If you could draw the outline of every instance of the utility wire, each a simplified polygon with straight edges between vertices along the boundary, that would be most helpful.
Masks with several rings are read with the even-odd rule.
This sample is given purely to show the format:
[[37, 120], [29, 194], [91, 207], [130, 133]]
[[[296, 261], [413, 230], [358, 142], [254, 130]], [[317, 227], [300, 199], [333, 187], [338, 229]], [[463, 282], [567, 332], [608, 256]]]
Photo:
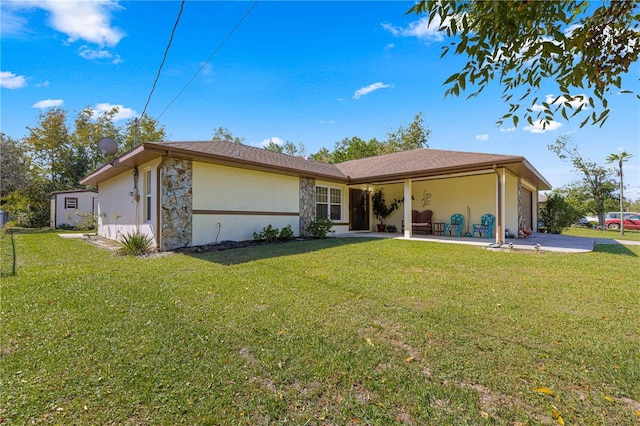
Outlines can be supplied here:
[[166, 112], [177, 99], [187, 88], [212, 59], [223, 46], [226, 42], [242, 23], [249, 15], [256, 6], [260, 0], [256, 0], [253, 4], [248, 10], [245, 14], [231, 30], [209, 57], [185, 85], [158, 116], [157, 120]]
[[149, 94], [145, 105], [142, 112], [141, 117], [144, 117], [145, 113], [150, 101], [155, 88], [158, 81], [163, 67], [166, 60], [169, 49], [172, 43], [173, 38], [182, 14], [186, 0], [182, 0], [180, 8], [178, 15], [171, 32], [170, 38], [167, 45], [153, 85]]

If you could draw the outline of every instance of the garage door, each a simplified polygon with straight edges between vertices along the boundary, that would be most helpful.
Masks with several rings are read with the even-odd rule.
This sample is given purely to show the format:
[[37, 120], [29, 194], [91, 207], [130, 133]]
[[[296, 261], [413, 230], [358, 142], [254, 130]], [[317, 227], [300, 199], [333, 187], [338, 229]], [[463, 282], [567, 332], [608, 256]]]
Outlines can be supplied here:
[[533, 224], [532, 217], [533, 217], [532, 212], [532, 191], [522, 188], [522, 197], [521, 201], [522, 205], [522, 226], [526, 229], [533, 229], [532, 222]]

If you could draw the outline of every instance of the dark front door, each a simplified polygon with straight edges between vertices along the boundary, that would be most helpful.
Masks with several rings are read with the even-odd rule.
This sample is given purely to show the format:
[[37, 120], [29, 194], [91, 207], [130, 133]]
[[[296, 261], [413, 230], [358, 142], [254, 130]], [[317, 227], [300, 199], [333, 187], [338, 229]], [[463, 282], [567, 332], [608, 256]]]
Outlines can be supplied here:
[[367, 191], [355, 189], [350, 189], [350, 196], [349, 201], [350, 211], [350, 230], [369, 230], [369, 210], [368, 206], [369, 202], [369, 196]]

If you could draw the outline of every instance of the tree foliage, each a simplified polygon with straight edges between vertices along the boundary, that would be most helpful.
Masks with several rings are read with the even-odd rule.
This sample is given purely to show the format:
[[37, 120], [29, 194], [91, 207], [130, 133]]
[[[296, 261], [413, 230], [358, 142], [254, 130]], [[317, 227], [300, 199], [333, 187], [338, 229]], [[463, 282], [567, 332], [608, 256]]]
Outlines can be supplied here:
[[[640, 53], [639, 1], [612, 1], [602, 2], [591, 8], [589, 1], [525, 1], [519, 0], [475, 1], [419, 0], [407, 13], [428, 14], [429, 25], [439, 24], [439, 31], [451, 39], [451, 43], [443, 48], [442, 57], [450, 53], [468, 56], [469, 60], [460, 71], [451, 75], [445, 82], [445, 96], [458, 96], [472, 85], [477, 89], [468, 96], [473, 97], [483, 91], [492, 80], [498, 80], [503, 87], [502, 97], [509, 109], [497, 123], [510, 119], [516, 127], [522, 115], [532, 126], [535, 120], [547, 125], [559, 113], [566, 121], [590, 108], [592, 112], [580, 124], [604, 124], [609, 114], [607, 97], [622, 90], [622, 77], [637, 60]], [[554, 81], [559, 93], [550, 101], [538, 99], [538, 93], [542, 86]], [[529, 100], [529, 106], [520, 103]]]
[[316, 161], [321, 161], [325, 160], [330, 163], [340, 163], [346, 161], [370, 157], [397, 152], [420, 148], [428, 147], [427, 142], [432, 132], [424, 125], [424, 119], [422, 113], [420, 112], [415, 115], [413, 122], [406, 128], [402, 125], [394, 132], [388, 132], [386, 141], [378, 141], [375, 137], [367, 141], [356, 136], [349, 138], [345, 138], [335, 143], [333, 152], [324, 149], [311, 157]]
[[[146, 115], [143, 115], [137, 122], [137, 142], [138, 144], [146, 142], [162, 142], [166, 141], [166, 134], [165, 127], [157, 121]], [[123, 151], [130, 151], [136, 144], [135, 127], [136, 129], [136, 118], [127, 121], [119, 131], [120, 137], [123, 139], [120, 145]]]
[[[116, 126], [115, 121], [119, 109], [115, 108], [98, 115], [90, 107], [86, 107], [74, 118], [72, 128], [68, 123], [68, 112], [60, 108], [52, 108], [40, 114], [36, 125], [28, 128], [29, 134], [18, 142], [2, 133], [1, 176], [0, 199], [4, 210], [8, 211], [18, 222], [21, 226], [46, 226], [49, 220], [49, 194], [54, 191], [80, 188], [80, 179], [106, 162], [98, 149], [98, 141], [103, 137], [111, 137], [118, 142], [120, 152], [133, 146], [133, 119], [123, 126]], [[165, 136], [164, 127], [152, 119], [145, 117], [139, 123], [139, 135], [148, 140], [162, 141]]]
[[604, 215], [607, 210], [607, 200], [612, 199], [612, 193], [615, 189], [615, 184], [612, 180], [610, 174], [610, 170], [582, 157], [577, 148], [566, 135], [556, 139], [556, 143], [547, 147], [562, 160], [571, 162], [575, 170], [582, 174], [584, 187], [588, 189], [589, 194], [593, 201], [593, 211], [599, 216], [599, 225], [604, 228]]
[[228, 141], [236, 143], [241, 144], [243, 143], [245, 139], [241, 137], [235, 137], [229, 129], [225, 127], [219, 127], [214, 129], [212, 140], [217, 140]]
[[560, 194], [552, 193], [548, 198], [543, 209], [540, 214], [540, 218], [547, 233], [560, 234], [565, 229], [575, 222], [576, 214], [572, 207], [565, 200]]

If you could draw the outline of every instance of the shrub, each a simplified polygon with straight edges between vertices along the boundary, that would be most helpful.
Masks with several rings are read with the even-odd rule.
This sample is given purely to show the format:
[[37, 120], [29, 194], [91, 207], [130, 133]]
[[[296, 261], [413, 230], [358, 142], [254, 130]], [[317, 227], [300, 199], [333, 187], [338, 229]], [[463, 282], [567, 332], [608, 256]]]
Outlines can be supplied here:
[[294, 235], [294, 233], [290, 225], [287, 226], [280, 231], [279, 238], [281, 240], [289, 240], [293, 239]]
[[147, 234], [137, 232], [135, 233], [131, 233], [121, 236], [120, 242], [121, 246], [119, 250], [118, 250], [120, 254], [137, 256], [141, 256], [151, 251], [152, 245], [152, 238]]
[[75, 210], [75, 216], [70, 213], [66, 216], [67, 220], [71, 221], [74, 225], [75, 230], [76, 229], [85, 231], [90, 230], [94, 230], [97, 226], [97, 221], [98, 217], [90, 212], [86, 212], [79, 210]]
[[328, 218], [322, 219], [316, 219], [311, 222], [308, 227], [307, 230], [313, 237], [318, 238], [325, 238], [330, 231], [334, 223]]
[[540, 219], [547, 233], [560, 234], [563, 230], [568, 228], [573, 222], [575, 215], [574, 209], [570, 206], [562, 196], [558, 194], [552, 194], [548, 199], [543, 210], [540, 213]]
[[279, 228], [275, 228], [269, 223], [260, 233], [254, 232], [253, 234], [254, 240], [272, 242], [277, 240], [280, 234]]

